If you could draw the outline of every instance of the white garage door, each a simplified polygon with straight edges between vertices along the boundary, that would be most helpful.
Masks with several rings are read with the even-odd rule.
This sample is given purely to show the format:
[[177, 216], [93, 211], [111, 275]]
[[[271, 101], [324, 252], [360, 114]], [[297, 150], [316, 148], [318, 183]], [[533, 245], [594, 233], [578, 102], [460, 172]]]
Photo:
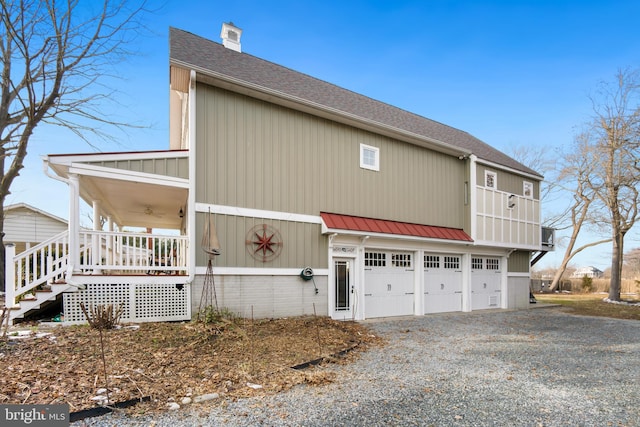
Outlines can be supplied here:
[[364, 301], [365, 305], [364, 310], [366, 318], [412, 315], [414, 311], [414, 275], [413, 254], [405, 252], [379, 251], [366, 251], [365, 256], [365, 268], [364, 281], [365, 296]]
[[472, 310], [476, 310], [494, 308], [499, 308], [501, 300], [501, 273], [500, 258], [492, 257], [484, 257], [474, 256], [472, 259], [471, 273], [472, 297]]
[[424, 313], [454, 312], [462, 310], [462, 275], [461, 256], [457, 255], [452, 255], [430, 254], [426, 253], [424, 257]]

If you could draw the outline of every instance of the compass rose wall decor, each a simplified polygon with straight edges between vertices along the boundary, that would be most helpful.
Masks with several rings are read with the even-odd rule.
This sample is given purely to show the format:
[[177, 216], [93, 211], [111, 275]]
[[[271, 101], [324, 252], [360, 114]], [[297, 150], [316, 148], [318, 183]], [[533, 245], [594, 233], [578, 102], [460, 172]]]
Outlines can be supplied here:
[[246, 248], [250, 255], [255, 259], [262, 262], [272, 261], [280, 255], [283, 247], [283, 242], [279, 231], [273, 227], [266, 224], [260, 224], [251, 228], [247, 233], [245, 242]]

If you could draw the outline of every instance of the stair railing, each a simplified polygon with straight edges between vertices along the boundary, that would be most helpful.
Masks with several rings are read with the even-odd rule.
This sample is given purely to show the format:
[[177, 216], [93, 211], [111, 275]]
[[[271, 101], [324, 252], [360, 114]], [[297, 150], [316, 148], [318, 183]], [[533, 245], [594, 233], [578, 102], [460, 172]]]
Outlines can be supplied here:
[[10, 308], [16, 306], [24, 294], [50, 281], [63, 280], [69, 258], [68, 230], [65, 230], [57, 235], [17, 255], [15, 253], [15, 246], [10, 244], [6, 246], [5, 294], [5, 305]]

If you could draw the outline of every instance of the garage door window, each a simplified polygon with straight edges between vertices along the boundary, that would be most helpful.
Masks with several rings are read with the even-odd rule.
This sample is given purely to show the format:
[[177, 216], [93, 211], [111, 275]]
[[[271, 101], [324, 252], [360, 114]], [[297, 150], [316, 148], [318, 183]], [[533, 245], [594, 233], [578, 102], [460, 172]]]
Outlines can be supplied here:
[[392, 254], [392, 266], [397, 267], [403, 267], [410, 268], [412, 265], [411, 254]]
[[445, 256], [444, 259], [444, 268], [447, 269], [459, 269], [460, 267], [460, 257], [456, 256]]
[[386, 253], [366, 252], [365, 255], [365, 267], [386, 267]]
[[425, 255], [424, 258], [424, 268], [438, 268], [440, 267], [439, 256], [435, 255]]
[[499, 270], [499, 259], [495, 258], [487, 258], [486, 261], [486, 269], [489, 270]]
[[481, 258], [472, 258], [472, 269], [475, 270], [482, 270], [483, 268], [483, 259]]

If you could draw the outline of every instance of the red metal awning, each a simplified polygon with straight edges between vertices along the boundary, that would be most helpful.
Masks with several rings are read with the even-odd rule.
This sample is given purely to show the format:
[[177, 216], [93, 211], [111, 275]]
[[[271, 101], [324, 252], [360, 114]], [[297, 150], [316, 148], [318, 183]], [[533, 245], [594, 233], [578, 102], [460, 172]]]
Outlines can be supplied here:
[[321, 212], [320, 216], [327, 228], [335, 230], [342, 230], [355, 231], [369, 233], [375, 233], [401, 235], [428, 238], [472, 242], [471, 237], [461, 229], [434, 226], [385, 220], [353, 216]]

